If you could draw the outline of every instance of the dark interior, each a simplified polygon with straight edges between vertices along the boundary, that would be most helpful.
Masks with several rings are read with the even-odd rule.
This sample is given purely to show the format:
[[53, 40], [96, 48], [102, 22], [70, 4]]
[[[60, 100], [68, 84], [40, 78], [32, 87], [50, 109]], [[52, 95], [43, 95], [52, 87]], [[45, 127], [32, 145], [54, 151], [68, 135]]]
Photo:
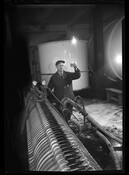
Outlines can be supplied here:
[[[124, 15], [124, 4], [122, 0], [114, 3], [110, 1], [106, 3], [101, 2], [99, 3], [94, 2], [92, 3], [76, 4], [70, 3], [62, 4], [43, 4], [39, 1], [36, 3], [18, 3], [7, 0], [4, 5], [4, 41], [4, 148], [5, 172], [20, 172], [28, 168], [28, 164], [22, 160], [27, 157], [26, 150], [22, 148], [26, 146], [26, 137], [19, 139], [18, 134], [19, 130], [18, 129], [21, 123], [24, 106], [24, 96], [27, 91], [32, 80], [29, 61], [29, 47], [52, 40], [58, 40], [67, 39], [68, 35], [65, 34], [75, 25], [80, 27], [84, 26], [86, 32], [78, 33], [73, 30], [77, 36], [90, 41], [92, 33], [94, 36], [94, 46], [90, 45], [89, 52], [93, 49], [93, 60], [89, 61], [93, 71], [89, 72], [89, 78], [90, 88], [75, 92], [75, 94], [87, 98], [106, 99], [105, 88], [111, 87], [113, 88], [122, 89], [122, 80], [115, 76], [116, 81], [112, 81], [104, 75], [104, 68], [105, 64], [104, 59], [103, 32], [104, 27], [116, 19], [121, 19]], [[124, 44], [124, 20], [122, 20], [122, 41]], [[45, 32], [48, 37], [42, 37]]]

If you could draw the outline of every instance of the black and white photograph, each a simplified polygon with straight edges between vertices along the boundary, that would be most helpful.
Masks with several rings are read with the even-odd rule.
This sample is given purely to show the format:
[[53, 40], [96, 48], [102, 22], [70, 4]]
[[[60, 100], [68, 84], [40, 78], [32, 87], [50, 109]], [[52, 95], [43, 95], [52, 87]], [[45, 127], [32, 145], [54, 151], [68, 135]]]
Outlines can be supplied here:
[[108, 0], [102, 1], [88, 0], [83, 2], [63, 1], [51, 1], [46, 2], [39, 0], [5, 0], [4, 3], [4, 173], [27, 173], [68, 172], [86, 173], [90, 172], [115, 172], [120, 173], [125, 171], [124, 160], [125, 149], [124, 148], [124, 133], [125, 127], [124, 106], [124, 70], [125, 48], [125, 4], [124, 0], [118, 0], [114, 1]]

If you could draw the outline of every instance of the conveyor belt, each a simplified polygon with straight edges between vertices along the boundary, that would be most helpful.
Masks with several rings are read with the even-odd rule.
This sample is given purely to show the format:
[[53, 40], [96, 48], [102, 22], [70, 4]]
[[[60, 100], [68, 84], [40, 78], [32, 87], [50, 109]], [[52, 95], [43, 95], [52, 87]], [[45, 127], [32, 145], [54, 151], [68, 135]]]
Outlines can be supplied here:
[[[48, 100], [45, 100], [41, 102], [35, 101], [36, 100], [35, 95], [33, 99], [31, 95], [32, 99], [30, 104], [31, 110], [30, 112], [29, 108], [28, 106], [29, 114], [28, 118], [26, 121], [27, 130], [28, 146], [28, 152], [30, 171], [92, 171], [101, 170], [100, 166], [97, 163], [82, 144], [80, 141], [69, 127], [61, 117], [60, 115], [54, 108]], [[35, 107], [32, 108], [33, 105], [31, 103], [35, 103]]]

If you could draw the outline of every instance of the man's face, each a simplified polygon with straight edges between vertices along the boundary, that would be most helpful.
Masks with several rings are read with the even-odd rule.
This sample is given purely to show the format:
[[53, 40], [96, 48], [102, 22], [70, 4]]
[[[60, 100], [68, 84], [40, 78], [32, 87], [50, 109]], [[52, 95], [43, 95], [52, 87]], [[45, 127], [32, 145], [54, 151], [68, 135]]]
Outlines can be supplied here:
[[64, 68], [64, 63], [60, 63], [56, 66], [57, 70], [57, 71], [62, 72], [63, 72]]

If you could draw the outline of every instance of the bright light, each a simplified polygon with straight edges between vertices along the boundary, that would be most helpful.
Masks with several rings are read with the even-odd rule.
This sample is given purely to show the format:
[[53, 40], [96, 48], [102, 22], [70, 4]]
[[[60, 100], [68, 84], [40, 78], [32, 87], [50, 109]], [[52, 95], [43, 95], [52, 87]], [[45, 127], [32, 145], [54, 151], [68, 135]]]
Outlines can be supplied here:
[[35, 87], [37, 83], [37, 82], [38, 81], [34, 81], [32, 82]]
[[120, 54], [116, 56], [116, 62], [119, 64], [123, 63], [122, 62], [122, 56]]
[[75, 37], [73, 37], [72, 40], [72, 44], [76, 44], [77, 41]]
[[42, 85], [46, 85], [46, 81], [44, 79], [42, 82]]

